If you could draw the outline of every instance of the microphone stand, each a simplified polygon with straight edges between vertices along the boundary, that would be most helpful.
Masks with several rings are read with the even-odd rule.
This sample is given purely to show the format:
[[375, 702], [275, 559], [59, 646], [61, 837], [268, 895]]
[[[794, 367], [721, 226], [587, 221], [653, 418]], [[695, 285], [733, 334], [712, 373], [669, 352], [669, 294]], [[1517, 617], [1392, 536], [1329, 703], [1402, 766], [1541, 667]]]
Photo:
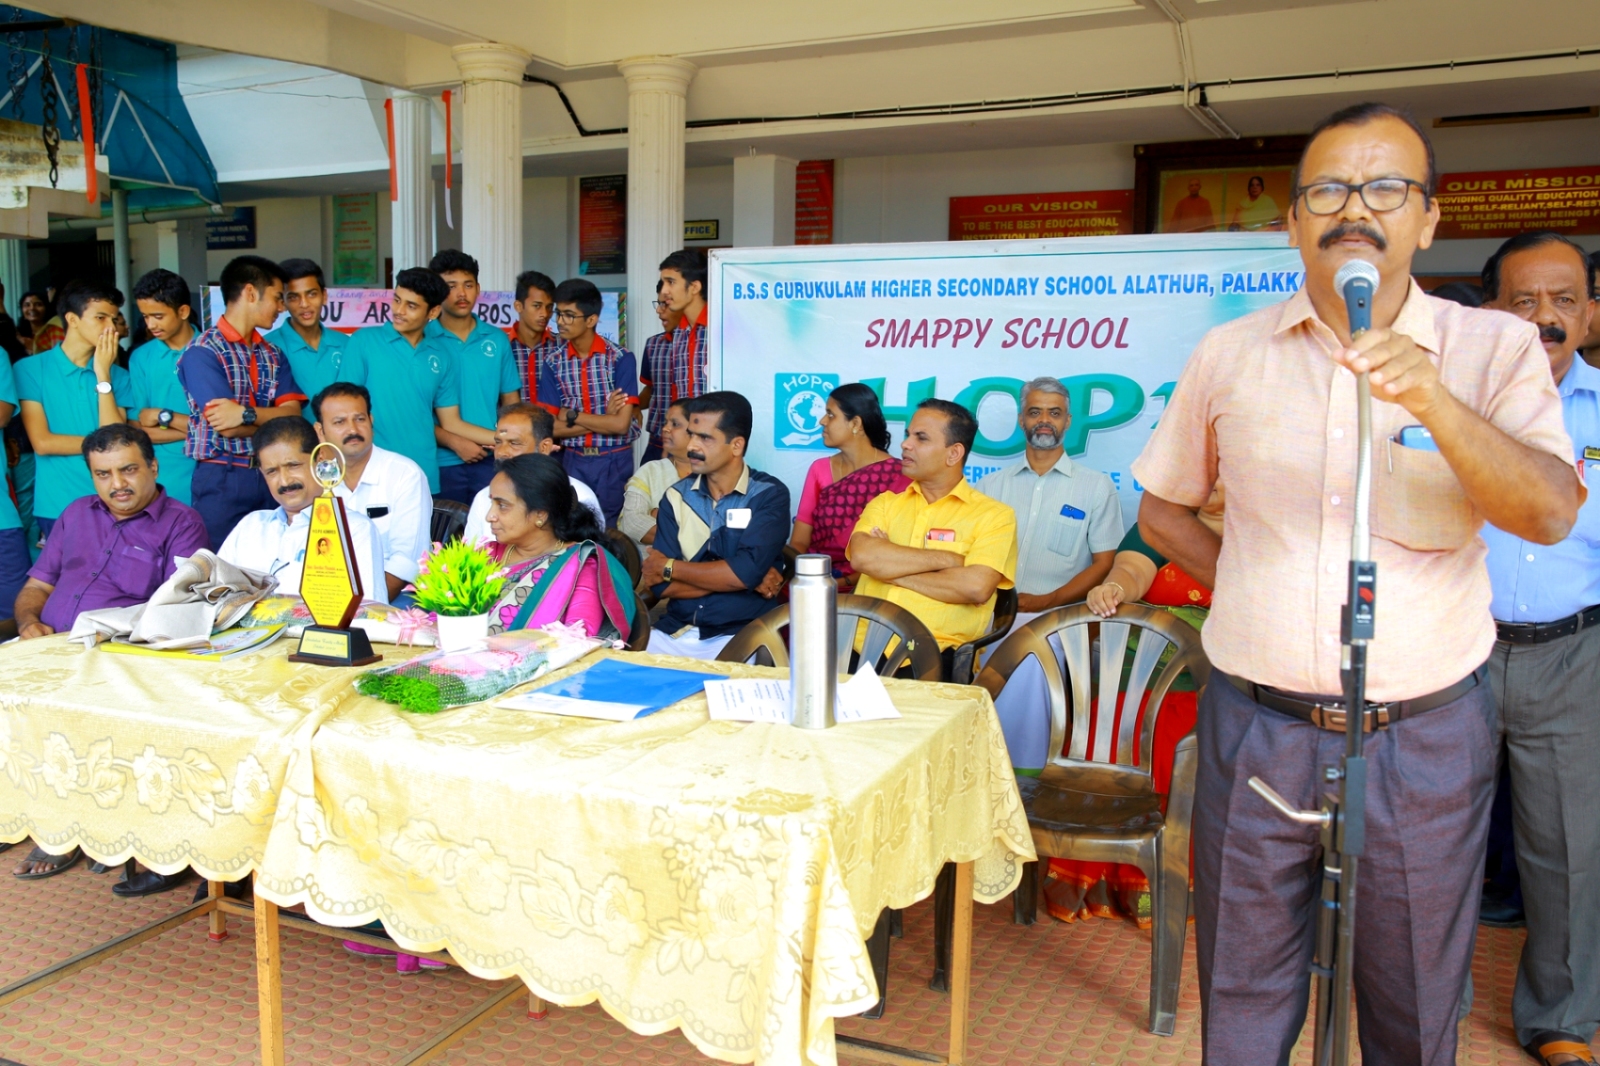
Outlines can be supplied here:
[[[1318, 811], [1299, 811], [1258, 777], [1249, 778], [1249, 786], [1292, 822], [1319, 826], [1323, 856], [1323, 872], [1314, 959], [1311, 968], [1315, 988], [1314, 1066], [1348, 1066], [1350, 1050], [1351, 1002], [1357, 873], [1364, 848], [1367, 768], [1363, 747], [1368, 715], [1365, 697], [1368, 643], [1374, 636], [1376, 567], [1370, 556], [1371, 398], [1367, 373], [1357, 375], [1359, 443], [1354, 517], [1346, 599], [1341, 618], [1342, 641], [1341, 674], [1346, 710], [1346, 750], [1339, 766], [1325, 769], [1327, 785]], [[1352, 340], [1366, 330], [1356, 329]]]

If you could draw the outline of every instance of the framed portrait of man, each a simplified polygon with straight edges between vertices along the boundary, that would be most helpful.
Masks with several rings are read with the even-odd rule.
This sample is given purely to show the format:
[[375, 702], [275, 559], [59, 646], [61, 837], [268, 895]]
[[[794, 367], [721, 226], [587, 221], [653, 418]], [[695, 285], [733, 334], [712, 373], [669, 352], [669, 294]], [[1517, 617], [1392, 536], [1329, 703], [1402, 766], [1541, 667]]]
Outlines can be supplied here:
[[1139, 233], [1243, 232], [1284, 229], [1293, 193], [1294, 169], [1304, 142], [1303, 135], [1224, 141], [1206, 141], [1137, 145], [1134, 214]]

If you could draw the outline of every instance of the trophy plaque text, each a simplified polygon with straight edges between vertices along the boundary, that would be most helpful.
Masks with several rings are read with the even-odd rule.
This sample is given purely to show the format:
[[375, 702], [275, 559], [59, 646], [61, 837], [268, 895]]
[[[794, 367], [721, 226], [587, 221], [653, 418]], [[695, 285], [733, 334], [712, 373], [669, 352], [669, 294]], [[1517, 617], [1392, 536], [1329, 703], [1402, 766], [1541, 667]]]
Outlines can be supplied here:
[[374, 653], [366, 632], [349, 627], [362, 601], [363, 590], [343, 502], [332, 490], [344, 477], [343, 457], [336, 447], [324, 441], [312, 453], [313, 476], [325, 492], [313, 501], [299, 591], [316, 624], [305, 628], [297, 652], [289, 656], [290, 661], [330, 666], [362, 666], [382, 659]]

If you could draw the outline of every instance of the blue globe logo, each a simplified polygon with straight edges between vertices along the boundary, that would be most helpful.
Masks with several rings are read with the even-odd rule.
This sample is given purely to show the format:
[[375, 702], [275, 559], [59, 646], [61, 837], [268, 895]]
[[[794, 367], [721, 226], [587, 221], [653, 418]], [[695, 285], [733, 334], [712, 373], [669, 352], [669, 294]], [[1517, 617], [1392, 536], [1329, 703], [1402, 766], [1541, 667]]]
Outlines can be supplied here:
[[815, 391], [807, 390], [798, 392], [789, 399], [786, 409], [786, 413], [789, 424], [796, 432], [813, 438], [821, 433], [821, 420], [826, 412], [826, 397]]

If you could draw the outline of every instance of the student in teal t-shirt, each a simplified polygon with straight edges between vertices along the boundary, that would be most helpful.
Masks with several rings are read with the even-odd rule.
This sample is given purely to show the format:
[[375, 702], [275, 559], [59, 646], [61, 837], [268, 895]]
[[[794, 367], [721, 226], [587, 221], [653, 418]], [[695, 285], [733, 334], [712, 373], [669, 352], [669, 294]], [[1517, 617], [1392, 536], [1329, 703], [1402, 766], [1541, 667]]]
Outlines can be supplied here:
[[493, 476], [492, 438], [500, 407], [520, 401], [522, 385], [506, 333], [481, 321], [473, 313], [480, 294], [477, 260], [456, 249], [444, 249], [431, 258], [430, 267], [450, 287], [439, 316], [428, 328], [428, 333], [450, 357], [455, 366], [459, 386], [460, 416], [466, 424], [488, 431], [491, 440], [487, 448], [480, 447], [478, 438], [466, 438], [441, 428], [436, 434], [442, 497], [470, 502]]
[[[17, 594], [26, 582], [32, 558], [19, 514], [4, 481], [0, 477], [0, 621], [11, 618]], [[0, 352], [0, 430], [8, 425], [18, 406], [11, 362], [5, 353]]]
[[132, 297], [152, 339], [134, 350], [130, 357], [128, 372], [130, 383], [128, 420], [144, 429], [153, 442], [159, 466], [157, 480], [172, 498], [191, 504], [191, 485], [195, 461], [183, 453], [190, 420], [188, 400], [178, 373], [178, 360], [196, 335], [192, 322], [192, 293], [186, 281], [174, 272], [158, 268], [143, 275], [134, 285]]
[[[293, 258], [278, 264], [288, 276], [284, 297], [289, 318], [265, 335], [265, 339], [279, 348], [288, 360], [293, 377], [308, 397], [314, 397], [334, 381], [366, 384], [367, 366], [359, 347], [353, 354], [348, 348], [349, 336], [322, 323], [327, 294], [323, 271], [316, 262], [305, 258]], [[315, 421], [309, 401], [301, 412], [308, 421]]]
[[437, 459], [435, 424], [492, 450], [493, 434], [461, 420], [458, 387], [453, 360], [426, 328], [449, 293], [447, 284], [435, 273], [424, 268], [408, 268], [397, 275], [388, 324], [358, 330], [351, 338], [346, 353], [358, 352], [370, 369], [366, 385], [372, 398], [373, 443], [411, 458], [427, 473], [431, 493], [440, 494], [440, 472]]
[[63, 296], [65, 334], [59, 346], [19, 362], [14, 369], [24, 425], [37, 457], [35, 517], [46, 537], [57, 518], [73, 500], [96, 492], [81, 450], [82, 438], [99, 427], [125, 421], [130, 387], [128, 373], [114, 362], [119, 352], [115, 318], [124, 296], [119, 290], [98, 282], [69, 287]]

